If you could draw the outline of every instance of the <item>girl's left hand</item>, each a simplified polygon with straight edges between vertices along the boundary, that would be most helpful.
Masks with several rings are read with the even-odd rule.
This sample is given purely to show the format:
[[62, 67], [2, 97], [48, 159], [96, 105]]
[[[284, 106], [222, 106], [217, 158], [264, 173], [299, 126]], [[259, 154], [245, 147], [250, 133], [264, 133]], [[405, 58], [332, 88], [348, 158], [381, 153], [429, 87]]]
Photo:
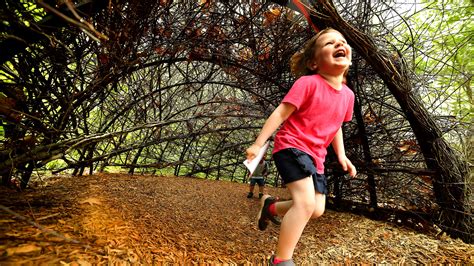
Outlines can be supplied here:
[[349, 159], [344, 155], [345, 156], [342, 156], [338, 157], [339, 162], [341, 165], [344, 171], [347, 171], [351, 177], [355, 177], [357, 173], [357, 171], [355, 167]]

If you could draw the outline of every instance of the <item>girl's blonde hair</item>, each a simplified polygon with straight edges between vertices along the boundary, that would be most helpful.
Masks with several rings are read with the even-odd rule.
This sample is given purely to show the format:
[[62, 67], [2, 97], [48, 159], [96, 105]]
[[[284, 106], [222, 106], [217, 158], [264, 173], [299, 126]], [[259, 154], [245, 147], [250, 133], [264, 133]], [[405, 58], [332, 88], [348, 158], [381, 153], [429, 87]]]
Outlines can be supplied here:
[[332, 28], [326, 28], [320, 31], [308, 41], [305, 43], [304, 49], [297, 52], [291, 57], [290, 61], [290, 65], [291, 73], [298, 78], [305, 75], [316, 74], [318, 70], [313, 70], [310, 68], [313, 62], [318, 47], [317, 47], [316, 43], [319, 37], [324, 34], [332, 31], [339, 32]]

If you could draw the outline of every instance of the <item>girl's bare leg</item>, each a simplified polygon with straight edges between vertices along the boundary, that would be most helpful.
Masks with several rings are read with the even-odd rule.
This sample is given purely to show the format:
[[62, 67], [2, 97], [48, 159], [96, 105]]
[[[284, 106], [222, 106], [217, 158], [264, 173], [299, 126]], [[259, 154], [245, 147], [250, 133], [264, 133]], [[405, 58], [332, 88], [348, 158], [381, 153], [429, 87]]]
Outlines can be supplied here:
[[323, 214], [325, 206], [325, 195], [315, 192], [312, 178], [308, 177], [288, 184], [287, 185], [293, 200], [276, 203], [276, 213], [281, 216], [284, 215], [281, 225], [276, 255], [277, 258], [286, 260], [292, 258], [294, 250], [305, 227], [309, 219], [318, 217]]

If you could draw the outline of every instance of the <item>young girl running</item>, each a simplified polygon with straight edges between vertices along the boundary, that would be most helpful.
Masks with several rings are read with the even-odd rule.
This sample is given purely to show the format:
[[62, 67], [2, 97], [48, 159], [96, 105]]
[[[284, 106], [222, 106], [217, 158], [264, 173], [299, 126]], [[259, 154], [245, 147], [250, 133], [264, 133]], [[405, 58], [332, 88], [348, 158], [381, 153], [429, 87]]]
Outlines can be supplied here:
[[343, 122], [351, 120], [354, 101], [354, 94], [343, 82], [351, 62], [351, 50], [342, 34], [335, 30], [330, 28], [321, 31], [306, 43], [303, 51], [294, 54], [291, 60], [291, 70], [298, 78], [280, 104], [268, 118], [254, 144], [246, 150], [248, 160], [252, 160], [269, 137], [281, 126], [275, 136], [274, 141], [273, 157], [278, 170], [291, 195], [292, 200], [278, 202], [269, 195], [264, 195], [261, 200], [261, 206], [258, 216], [258, 226], [260, 230], [265, 230], [269, 222], [279, 223], [274, 216], [283, 216], [281, 225], [276, 253], [270, 259], [270, 265], [294, 265], [292, 258], [295, 247], [309, 219], [321, 216], [325, 209], [325, 203], [327, 191], [324, 173], [324, 162], [328, 145], [332, 144], [342, 168], [352, 176], [356, 176], [356, 169], [345, 154], [342, 131], [341, 127]]

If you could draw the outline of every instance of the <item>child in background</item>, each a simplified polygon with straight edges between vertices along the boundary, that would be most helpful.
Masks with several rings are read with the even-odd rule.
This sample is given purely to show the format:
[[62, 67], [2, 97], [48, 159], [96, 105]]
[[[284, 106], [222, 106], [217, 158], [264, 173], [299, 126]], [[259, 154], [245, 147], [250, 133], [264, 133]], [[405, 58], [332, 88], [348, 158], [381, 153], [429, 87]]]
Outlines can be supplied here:
[[294, 265], [292, 258], [296, 246], [309, 219], [320, 217], [324, 213], [327, 190], [324, 169], [324, 163], [328, 145], [332, 144], [342, 168], [352, 176], [356, 176], [356, 169], [346, 156], [343, 142], [342, 123], [351, 120], [354, 101], [354, 94], [343, 82], [351, 62], [351, 49], [342, 34], [335, 30], [329, 28], [321, 31], [307, 42], [303, 50], [293, 55], [291, 59], [291, 70], [298, 78], [280, 104], [266, 121], [255, 142], [246, 151], [248, 160], [254, 159], [262, 146], [276, 130], [280, 127], [275, 136], [274, 143], [273, 157], [276, 167], [291, 195], [292, 200], [278, 202], [269, 195], [264, 195], [261, 199], [261, 206], [258, 215], [258, 226], [260, 230], [265, 230], [269, 221], [276, 222], [275, 216], [283, 216], [281, 225], [276, 253], [270, 258], [270, 265]]
[[258, 184], [259, 188], [259, 199], [261, 199], [263, 195], [265, 182], [265, 179], [268, 174], [268, 165], [266, 161], [265, 162], [265, 157], [264, 155], [251, 176], [249, 172], [250, 179], [249, 192], [247, 196], [247, 198], [251, 198], [253, 197], [253, 193], [255, 186], [255, 184]]

